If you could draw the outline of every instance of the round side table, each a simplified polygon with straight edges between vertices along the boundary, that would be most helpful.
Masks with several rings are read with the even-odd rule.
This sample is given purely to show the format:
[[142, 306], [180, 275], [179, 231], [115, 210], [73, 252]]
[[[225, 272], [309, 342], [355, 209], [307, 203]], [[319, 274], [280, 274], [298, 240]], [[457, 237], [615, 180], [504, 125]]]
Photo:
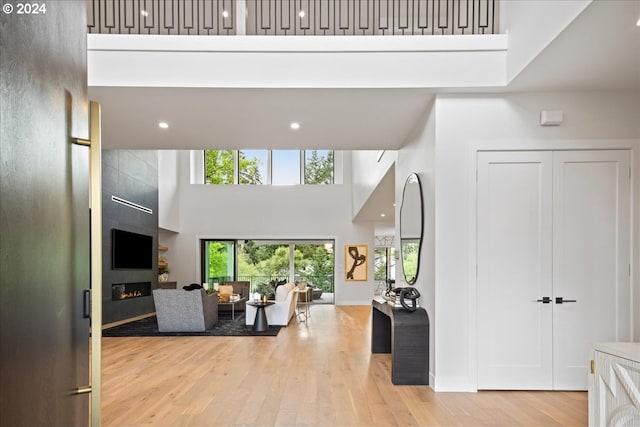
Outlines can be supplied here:
[[247, 302], [246, 304], [256, 307], [256, 314], [253, 326], [253, 330], [257, 332], [262, 332], [268, 330], [269, 327], [265, 311], [265, 307], [276, 304], [272, 301], [268, 301], [266, 302]]

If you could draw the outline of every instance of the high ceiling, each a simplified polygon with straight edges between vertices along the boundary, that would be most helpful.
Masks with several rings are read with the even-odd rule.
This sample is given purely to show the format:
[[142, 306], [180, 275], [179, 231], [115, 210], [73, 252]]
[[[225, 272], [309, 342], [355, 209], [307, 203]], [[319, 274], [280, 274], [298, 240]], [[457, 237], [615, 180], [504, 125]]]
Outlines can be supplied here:
[[608, 90], [640, 92], [640, 27], [635, 25], [640, 18], [640, 1], [635, 0], [619, 1], [609, 1], [599, 0], [593, 2], [514, 79], [506, 88], [509, 92], [530, 91], [585, 91]]
[[[357, 150], [366, 149], [396, 149], [401, 148], [413, 126], [424, 113], [439, 90], [417, 89], [258, 89], [89, 87], [89, 96], [103, 105], [103, 144], [105, 148], [151, 148], [174, 149], [218, 148], [239, 149], [262, 148], [301, 148]], [[640, 17], [640, 1], [594, 1], [506, 87], [490, 89], [496, 92], [613, 90], [640, 93], [640, 27], [634, 25]], [[379, 220], [381, 209], [393, 201], [393, 185], [384, 181], [379, 187], [386, 193], [372, 199], [358, 215], [359, 220]], [[166, 120], [171, 126], [166, 132], [156, 127], [159, 120]], [[292, 131], [288, 126], [294, 120], [302, 125], [298, 131]], [[456, 92], [487, 92], [487, 89], [467, 88]], [[393, 223], [393, 217], [386, 216], [386, 221]]]
[[[268, 89], [91, 87], [89, 96], [102, 104], [103, 144], [104, 148], [137, 148], [182, 149], [212, 148], [239, 149], [291, 148], [360, 150], [365, 149], [399, 149], [413, 125], [426, 110], [433, 94], [421, 89]], [[160, 119], [171, 124], [168, 130], [158, 129]], [[291, 131], [289, 124], [294, 121], [300, 123], [298, 131]]]

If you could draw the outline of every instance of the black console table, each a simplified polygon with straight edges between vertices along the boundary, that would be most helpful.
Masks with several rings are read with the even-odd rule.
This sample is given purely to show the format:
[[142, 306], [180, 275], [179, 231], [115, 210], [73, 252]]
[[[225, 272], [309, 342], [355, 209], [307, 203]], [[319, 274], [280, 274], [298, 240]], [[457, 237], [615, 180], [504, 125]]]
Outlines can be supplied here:
[[393, 385], [429, 385], [429, 320], [425, 308], [419, 308], [412, 312], [400, 308], [396, 308], [383, 301], [373, 299], [372, 304], [372, 326], [371, 353], [392, 353], [392, 369], [391, 376]]

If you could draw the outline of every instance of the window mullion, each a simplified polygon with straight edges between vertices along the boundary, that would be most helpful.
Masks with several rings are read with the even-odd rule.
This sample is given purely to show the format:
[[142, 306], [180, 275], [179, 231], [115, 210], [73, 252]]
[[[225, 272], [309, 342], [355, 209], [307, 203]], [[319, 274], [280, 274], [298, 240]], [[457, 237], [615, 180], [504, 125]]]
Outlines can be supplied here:
[[295, 244], [290, 242], [289, 247], [289, 271], [290, 269], [289, 277], [289, 281], [293, 283], [294, 281], [295, 283], [295, 256], [294, 258], [295, 250]]
[[306, 166], [305, 157], [305, 150], [300, 150], [300, 184], [306, 184], [305, 179]]
[[267, 185], [271, 185], [272, 183], [272, 150], [268, 150], [267, 153]]
[[239, 150], [233, 150], [234, 166], [234, 184], [239, 184]]

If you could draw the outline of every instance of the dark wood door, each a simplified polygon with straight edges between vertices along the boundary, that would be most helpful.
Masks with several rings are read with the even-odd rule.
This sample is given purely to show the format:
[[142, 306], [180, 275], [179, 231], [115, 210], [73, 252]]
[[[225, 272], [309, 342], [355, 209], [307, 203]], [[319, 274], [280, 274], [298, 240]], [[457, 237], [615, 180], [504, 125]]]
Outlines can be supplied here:
[[71, 136], [86, 137], [88, 133], [86, 67], [86, 3], [74, 1], [46, 1], [46, 13], [36, 16], [0, 13], [1, 118], [0, 135], [0, 380], [0, 426], [88, 426], [89, 395], [74, 395], [75, 388], [89, 384], [89, 320], [82, 316], [82, 290], [89, 287], [89, 251], [88, 148], [71, 145]]

